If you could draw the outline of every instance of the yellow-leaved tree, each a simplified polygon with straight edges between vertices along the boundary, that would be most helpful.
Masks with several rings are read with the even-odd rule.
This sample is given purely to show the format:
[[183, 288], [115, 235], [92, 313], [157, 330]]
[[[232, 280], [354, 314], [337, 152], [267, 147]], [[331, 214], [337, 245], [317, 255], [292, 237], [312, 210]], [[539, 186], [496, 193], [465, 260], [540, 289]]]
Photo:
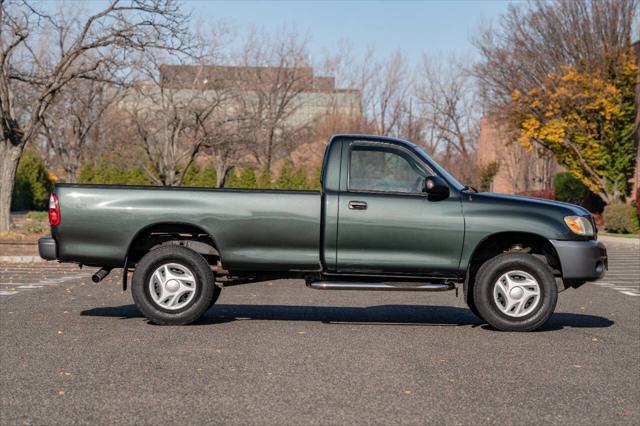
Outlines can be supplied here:
[[621, 56], [614, 73], [605, 76], [597, 69], [591, 72], [579, 71], [573, 66], [561, 67], [559, 71], [548, 75], [542, 83], [525, 93], [515, 90], [512, 94], [511, 115], [519, 131], [519, 143], [530, 150], [543, 148], [553, 152], [557, 161], [607, 203], [620, 200], [629, 194], [629, 179], [632, 175], [636, 148], [632, 137], [635, 117], [634, 88], [638, 71], [633, 54], [629, 53]]

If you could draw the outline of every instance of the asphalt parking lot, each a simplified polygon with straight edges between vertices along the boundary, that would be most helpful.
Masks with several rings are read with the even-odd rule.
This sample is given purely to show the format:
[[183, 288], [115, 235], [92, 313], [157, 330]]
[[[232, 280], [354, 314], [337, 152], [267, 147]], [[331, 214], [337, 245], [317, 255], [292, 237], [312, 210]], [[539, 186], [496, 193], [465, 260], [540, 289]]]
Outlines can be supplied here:
[[132, 303], [130, 292], [122, 293], [117, 273], [97, 285], [90, 281], [91, 270], [53, 264], [0, 264], [0, 421], [2, 425], [23, 424], [343, 424], [424, 424], [640, 424], [640, 246], [626, 242], [621, 245], [609, 243], [610, 272], [602, 282], [562, 293], [555, 314], [542, 331], [524, 334], [495, 332], [470, 313], [454, 293], [323, 292], [307, 289], [301, 281], [277, 281], [224, 289], [218, 302], [198, 324], [182, 327], [161, 327], [148, 324]]

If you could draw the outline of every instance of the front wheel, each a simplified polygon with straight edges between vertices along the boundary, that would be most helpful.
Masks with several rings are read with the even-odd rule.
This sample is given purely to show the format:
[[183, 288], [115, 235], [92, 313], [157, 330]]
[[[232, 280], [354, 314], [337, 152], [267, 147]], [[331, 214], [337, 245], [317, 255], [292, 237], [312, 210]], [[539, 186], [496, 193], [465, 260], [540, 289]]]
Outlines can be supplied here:
[[201, 317], [213, 303], [219, 294], [220, 290], [214, 283], [214, 276], [209, 264], [201, 255], [185, 247], [171, 245], [155, 249], [146, 254], [136, 266], [132, 283], [132, 294], [136, 305], [151, 322], [161, 325], [182, 325], [191, 323]]
[[497, 329], [505, 331], [531, 331], [540, 327], [552, 316], [557, 300], [557, 288], [552, 270], [546, 263], [529, 254], [515, 253], [507, 253], [495, 257], [484, 263], [478, 271], [474, 287], [474, 300], [477, 308], [483, 319]]

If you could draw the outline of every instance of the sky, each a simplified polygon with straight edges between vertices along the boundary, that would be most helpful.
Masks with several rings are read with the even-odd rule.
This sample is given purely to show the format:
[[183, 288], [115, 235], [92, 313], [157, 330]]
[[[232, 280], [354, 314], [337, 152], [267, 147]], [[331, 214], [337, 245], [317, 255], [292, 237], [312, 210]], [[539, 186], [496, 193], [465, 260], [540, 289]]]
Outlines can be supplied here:
[[420, 1], [301, 1], [186, 1], [185, 6], [193, 11], [194, 18], [202, 24], [215, 21], [229, 22], [236, 30], [241, 31], [254, 27], [270, 32], [286, 27], [309, 37], [309, 45], [312, 56], [321, 56], [346, 39], [356, 53], [373, 46], [383, 55], [399, 49], [406, 55], [410, 62], [417, 62], [423, 53], [438, 55], [476, 56], [471, 39], [482, 22], [496, 22], [507, 9], [509, 2], [496, 0]]

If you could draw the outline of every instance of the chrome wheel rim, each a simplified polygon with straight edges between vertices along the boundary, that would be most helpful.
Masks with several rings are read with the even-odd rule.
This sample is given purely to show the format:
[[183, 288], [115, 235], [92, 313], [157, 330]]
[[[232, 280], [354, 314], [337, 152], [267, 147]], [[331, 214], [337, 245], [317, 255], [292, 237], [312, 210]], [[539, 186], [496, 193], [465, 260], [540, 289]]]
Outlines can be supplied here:
[[153, 300], [156, 304], [164, 309], [171, 310], [178, 310], [190, 303], [195, 296], [196, 292], [196, 282], [193, 272], [183, 265], [175, 263], [167, 263], [158, 267], [149, 278], [148, 285], [149, 292]]
[[506, 272], [498, 278], [494, 285], [493, 294], [494, 301], [499, 310], [504, 314], [510, 317], [522, 317], [527, 315], [536, 310], [541, 301], [541, 292], [540, 287], [536, 279], [529, 273], [519, 270]]

